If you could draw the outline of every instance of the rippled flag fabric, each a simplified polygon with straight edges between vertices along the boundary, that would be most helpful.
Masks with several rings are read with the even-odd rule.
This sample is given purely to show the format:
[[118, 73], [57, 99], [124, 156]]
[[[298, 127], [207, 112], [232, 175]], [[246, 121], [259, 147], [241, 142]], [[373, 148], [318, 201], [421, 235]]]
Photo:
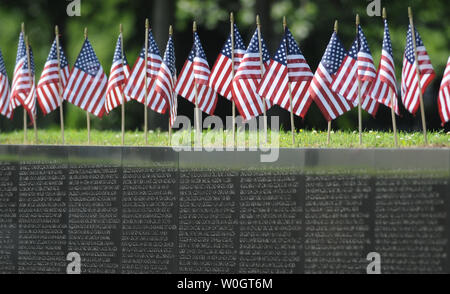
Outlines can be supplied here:
[[447, 64], [444, 74], [439, 93], [438, 103], [438, 107], [441, 120], [443, 125], [448, 122], [450, 121], [450, 56]]
[[271, 61], [269, 67], [260, 84], [258, 92], [259, 95], [268, 99], [274, 104], [276, 104], [288, 111], [291, 111], [289, 94], [292, 94], [293, 113], [298, 116], [304, 118], [312, 102], [308, 89], [313, 76], [312, 72], [304, 57], [291, 32], [287, 27], [285, 33], [278, 49]]
[[379, 104], [376, 99], [372, 99], [370, 95], [370, 90], [376, 75], [369, 47], [361, 28], [359, 27], [358, 35], [355, 39], [349, 52], [347, 52], [343, 62], [333, 80], [332, 89], [334, 91], [345, 97], [353, 106], [357, 107], [359, 103], [358, 80], [361, 84], [360, 92], [361, 94], [361, 107], [370, 114], [375, 117], [379, 107]]
[[60, 66], [58, 67], [56, 38], [52, 45], [37, 87], [37, 98], [40, 108], [44, 115], [46, 115], [53, 111], [60, 106], [62, 99], [62, 92], [66, 86], [70, 75], [70, 69], [69, 64], [61, 45], [59, 49], [60, 53]]
[[125, 55], [122, 51], [122, 34], [120, 34], [117, 41], [110, 73], [108, 81], [105, 108], [106, 113], [108, 113], [119, 106], [131, 100], [130, 96], [124, 95], [124, 89], [128, 79], [130, 75], [130, 69]]
[[177, 116], [177, 95], [175, 91], [176, 77], [175, 55], [174, 48], [174, 44], [172, 36], [170, 36], [167, 44], [163, 60], [157, 79], [156, 86], [156, 90], [166, 102], [169, 107], [170, 125], [172, 128]]
[[370, 92], [371, 97], [381, 103], [389, 107], [394, 108], [395, 113], [399, 115], [398, 99], [397, 94], [397, 84], [395, 72], [395, 65], [394, 61], [393, 52], [388, 23], [386, 19], [384, 19], [384, 34], [383, 41], [381, 58], [378, 70], [376, 76], [375, 80], [372, 85]]
[[260, 82], [265, 72], [268, 70], [270, 61], [270, 56], [264, 40], [261, 35], [262, 63], [261, 67], [261, 57], [259, 51], [258, 30], [256, 30], [252, 37], [248, 47], [233, 80], [232, 87], [232, 95], [240, 115], [247, 121], [262, 114], [265, 106], [266, 111], [271, 108], [272, 104], [269, 100], [260, 96], [257, 92]]
[[208, 83], [210, 74], [209, 66], [197, 32], [194, 32], [194, 44], [182, 69], [179, 75], [176, 87], [176, 93], [195, 104], [195, 93], [197, 90], [198, 106], [200, 110], [210, 115], [213, 115], [217, 104], [217, 95], [213, 89], [209, 87]]
[[88, 112], [98, 117], [102, 117], [105, 111], [105, 106], [107, 82], [107, 78], [99, 61], [89, 40], [87, 37], [77, 58], [73, 69], [63, 95], [63, 99]]
[[[411, 27], [409, 26], [403, 63], [402, 78], [402, 101], [406, 109], [412, 114], [416, 114], [420, 104], [419, 79], [417, 75], [417, 69], [413, 43]], [[420, 83], [423, 95], [424, 94], [428, 86], [435, 77], [435, 73], [428, 54], [417, 29], [415, 29], [415, 36], [417, 49], [418, 61], [420, 76]]]
[[[145, 44], [143, 47], [133, 67], [125, 88], [125, 95], [145, 105], [145, 95], [147, 95], [147, 105], [149, 107], [154, 111], [160, 113], [165, 113], [167, 107], [166, 102], [159, 94], [155, 89], [157, 77], [161, 66], [162, 60], [159, 50], [151, 30], [149, 30], [148, 37], [148, 43], [147, 62], [145, 62]], [[147, 76], [147, 94], [145, 92], [145, 76]]]
[[3, 56], [1, 50], [0, 51], [0, 114], [10, 119], [12, 118], [12, 111], [10, 103], [10, 87], [6, 69]]
[[309, 90], [311, 96], [318, 106], [326, 120], [329, 121], [333, 120], [348, 111], [352, 108], [346, 99], [342, 95], [337, 92], [332, 90], [332, 84], [338, 72], [338, 70], [342, 65], [346, 56], [346, 51], [336, 33], [335, 31], [332, 36], [312, 81]]
[[232, 99], [232, 86], [233, 74], [232, 70], [236, 71], [239, 66], [244, 55], [246, 49], [244, 43], [240, 34], [237, 28], [236, 24], [234, 24], [234, 64], [232, 61], [232, 37], [231, 32], [219, 55], [212, 69], [211, 78], [210, 76], [209, 86], [214, 89], [217, 93], [230, 100]]
[[28, 59], [26, 51], [26, 45], [22, 31], [19, 36], [19, 40], [16, 61], [11, 90], [10, 104], [12, 111], [21, 104], [27, 112], [31, 120], [34, 120], [34, 116], [36, 113], [36, 98], [35, 75], [34, 55], [31, 46], [29, 46], [30, 62], [30, 66], [28, 63]]

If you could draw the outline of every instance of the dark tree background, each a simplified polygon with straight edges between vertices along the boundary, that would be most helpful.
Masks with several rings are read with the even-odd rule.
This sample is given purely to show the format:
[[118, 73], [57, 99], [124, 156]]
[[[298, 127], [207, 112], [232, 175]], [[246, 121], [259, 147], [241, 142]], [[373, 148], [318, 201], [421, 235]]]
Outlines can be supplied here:
[[[255, 28], [255, 13], [261, 14], [263, 34], [272, 53], [277, 48], [282, 32], [282, 16], [287, 16], [289, 26], [297, 40], [311, 68], [315, 70], [332, 33], [334, 20], [339, 19], [339, 34], [346, 47], [351, 46], [355, 33], [355, 13], [361, 14], [362, 23], [377, 67], [379, 62], [383, 32], [381, 17], [368, 17], [366, 7], [371, 1], [359, 0], [179, 0], [130, 1], [126, 0], [81, 0], [81, 17], [68, 17], [65, 10], [70, 1], [30, 0], [0, 0], [0, 47], [4, 56], [10, 81], [13, 72], [21, 21], [25, 22], [26, 30], [35, 54], [37, 80], [40, 75], [54, 37], [54, 25], [59, 25], [62, 36], [62, 43], [72, 66], [81, 48], [83, 37], [83, 27], [88, 26], [90, 39], [105, 71], [109, 73], [120, 22], [124, 25], [125, 52], [132, 67], [144, 41], [144, 20], [148, 17], [162, 56], [167, 42], [169, 25], [174, 24], [177, 67], [179, 72], [192, 45], [192, 21], [196, 20], [199, 25], [199, 33], [211, 67], [215, 60], [229, 32], [229, 12], [233, 11], [244, 41], [248, 42]], [[415, 15], [415, 24], [421, 34], [438, 76], [430, 86], [425, 96], [427, 122], [430, 129], [442, 130], [437, 109], [437, 94], [450, 49], [450, 9], [446, 0], [423, 0], [393, 1], [381, 0], [381, 5], [387, 7], [396, 63], [397, 79], [400, 83], [402, 59], [408, 22], [407, 7], [412, 5]], [[366, 129], [391, 129], [390, 110], [381, 105], [376, 120], [365, 113], [363, 122]], [[323, 129], [327, 125], [317, 107], [313, 104], [304, 121], [296, 117], [296, 128]], [[143, 124], [143, 106], [131, 101], [127, 106], [127, 129], [141, 129]], [[65, 120], [67, 128], [85, 128], [85, 114], [75, 107], [65, 103]], [[120, 111], [115, 111], [102, 119], [93, 119], [93, 127], [100, 129], [120, 129]], [[398, 119], [399, 128], [406, 130], [420, 130], [420, 113], [415, 118], [402, 108], [402, 117]], [[22, 109], [18, 108], [12, 121], [0, 116], [0, 131], [8, 131], [22, 128]], [[357, 114], [354, 110], [332, 123], [336, 128], [355, 129], [357, 125]], [[59, 128], [59, 114], [55, 112], [44, 118], [38, 109], [38, 128]], [[167, 129], [167, 117], [150, 111], [150, 128]], [[289, 129], [289, 113], [275, 106], [268, 115], [279, 115], [284, 129]], [[225, 99], [219, 98], [216, 114], [222, 116], [231, 115], [231, 104]], [[179, 97], [179, 113], [193, 117], [193, 105]], [[447, 124], [445, 131], [450, 130]]]

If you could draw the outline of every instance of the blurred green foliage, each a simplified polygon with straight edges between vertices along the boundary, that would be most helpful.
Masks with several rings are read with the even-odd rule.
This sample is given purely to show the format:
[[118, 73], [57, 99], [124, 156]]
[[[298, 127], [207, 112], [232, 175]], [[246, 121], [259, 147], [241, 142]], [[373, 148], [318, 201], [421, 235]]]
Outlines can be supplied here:
[[[211, 68], [229, 32], [229, 12], [234, 11], [239, 28], [246, 43], [255, 29], [255, 14], [261, 14], [264, 36], [272, 52], [277, 48], [282, 32], [282, 17], [286, 16], [290, 27], [312, 69], [316, 69], [332, 32], [334, 20], [339, 19], [339, 34], [346, 47], [350, 46], [355, 36], [355, 14], [359, 13], [377, 67], [380, 59], [383, 30], [381, 17], [368, 17], [366, 7], [372, 1], [360, 0], [169, 0], [137, 1], [117, 0], [81, 0], [81, 17], [68, 17], [65, 8], [70, 1], [33, 0], [1, 0], [0, 5], [0, 47], [4, 56], [10, 80], [13, 72], [21, 21], [25, 22], [26, 30], [34, 50], [38, 80], [48, 54], [54, 35], [54, 25], [59, 24], [62, 37], [62, 42], [70, 63], [74, 63], [82, 44], [84, 27], [88, 27], [90, 39], [106, 73], [109, 73], [120, 22], [124, 25], [125, 52], [132, 66], [144, 41], [144, 19], [148, 16], [162, 55], [167, 39], [167, 27], [174, 23], [177, 67], [180, 71], [192, 45], [191, 22], [195, 19], [199, 25], [199, 31]], [[437, 93], [446, 62], [450, 52], [450, 9], [447, 0], [421, 0], [393, 1], [381, 0], [381, 4], [387, 8], [396, 64], [398, 83], [401, 77], [401, 66], [408, 22], [407, 7], [413, 7], [416, 26], [422, 37], [438, 75], [425, 95], [428, 126], [432, 129], [441, 129], [437, 109]], [[364, 127], [370, 129], [389, 129], [391, 125], [389, 110], [382, 105], [376, 119], [364, 115]], [[141, 129], [143, 124], [143, 106], [135, 102], [127, 103], [127, 129]], [[317, 108], [312, 106], [305, 120], [296, 118], [296, 128], [326, 128], [326, 123]], [[85, 128], [85, 114], [74, 106], [65, 104], [65, 121], [68, 128]], [[103, 118], [93, 120], [93, 129], [120, 129], [120, 109]], [[414, 117], [402, 110], [403, 116], [398, 120], [399, 128], [407, 130], [420, 128], [420, 115]], [[344, 129], [355, 129], [358, 115], [353, 111], [334, 122], [337, 127]], [[0, 117], [0, 130], [21, 129], [21, 109], [18, 109], [12, 122]], [[38, 126], [48, 128], [57, 128], [59, 124], [59, 113], [53, 113], [44, 118], [38, 113]], [[150, 111], [150, 128], [167, 128], [167, 115], [162, 116]], [[231, 115], [231, 104], [220, 97], [216, 113], [220, 116]], [[193, 117], [193, 106], [180, 97], [179, 102], [179, 113]], [[289, 116], [287, 112], [276, 107], [268, 113], [280, 116], [285, 129], [289, 129]]]

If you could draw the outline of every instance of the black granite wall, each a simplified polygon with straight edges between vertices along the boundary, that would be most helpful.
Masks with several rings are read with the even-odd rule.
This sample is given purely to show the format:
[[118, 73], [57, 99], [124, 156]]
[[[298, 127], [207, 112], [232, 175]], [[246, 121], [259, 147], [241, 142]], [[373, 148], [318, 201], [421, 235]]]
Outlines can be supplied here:
[[268, 164], [259, 163], [259, 152], [176, 152], [168, 148], [17, 146], [0, 146], [0, 273], [66, 273], [68, 252], [80, 253], [82, 273], [366, 273], [368, 252], [378, 252], [381, 256], [381, 272], [386, 273], [450, 273], [450, 249], [448, 242], [450, 235], [450, 149], [412, 150], [351, 150], [281, 149], [279, 161]]

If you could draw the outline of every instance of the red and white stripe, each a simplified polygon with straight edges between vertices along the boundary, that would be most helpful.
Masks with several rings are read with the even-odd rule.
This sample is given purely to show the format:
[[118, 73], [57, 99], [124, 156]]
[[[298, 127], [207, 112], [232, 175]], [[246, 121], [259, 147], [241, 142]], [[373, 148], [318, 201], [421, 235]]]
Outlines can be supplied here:
[[[371, 116], [375, 117], [378, 111], [380, 105], [377, 100], [371, 98], [369, 94], [370, 94], [370, 91], [372, 83], [371, 83], [367, 81], [363, 81], [361, 84], [361, 105], [362, 109], [369, 113]], [[356, 108], [359, 104], [359, 97], [358, 97], [352, 101], [352, 105]]]
[[291, 54], [287, 56], [287, 64], [289, 76], [289, 80], [292, 82], [297, 81], [311, 81], [313, 77], [313, 74], [306, 60], [303, 55], [295, 55]]
[[[382, 53], [381, 59], [376, 78], [372, 86], [370, 95], [374, 99], [388, 107], [394, 107], [395, 114], [399, 115], [399, 111], [398, 104], [396, 79], [395, 74], [395, 68], [394, 61], [392, 57], [387, 51], [383, 50]], [[393, 106], [391, 103], [391, 98], [393, 98]]]
[[[11, 89], [11, 96], [10, 101], [12, 109], [13, 110], [23, 103], [21, 101], [25, 100], [32, 88], [33, 80], [30, 74], [30, 70], [23, 68], [27, 57], [25, 55], [16, 65], [14, 71], [13, 79]], [[22, 105], [25, 107], [26, 109], [26, 105]]]
[[130, 76], [130, 69], [128, 65], [124, 65], [122, 60], [118, 60], [112, 64], [110, 75], [108, 80], [106, 100], [105, 105], [105, 110], [107, 114], [117, 107], [122, 104], [131, 100], [129, 96], [124, 95], [123, 91], [128, 79]]
[[147, 57], [147, 65], [146, 67], [144, 58], [138, 57], [134, 65], [128, 80], [124, 91], [125, 95], [145, 105], [145, 71], [147, 74], [147, 106], [159, 113], [165, 113], [167, 105], [165, 101], [155, 89], [157, 77], [161, 66], [162, 60], [159, 55], [149, 53]]
[[332, 88], [333, 79], [327, 71], [325, 67], [320, 63], [318, 68], [311, 83], [309, 90], [311, 95], [321, 111], [328, 122], [335, 119], [346, 112], [351, 110], [351, 107], [345, 98], [341, 95], [333, 91]]
[[60, 70], [61, 77], [61, 81], [59, 80], [58, 69], [58, 64], [57, 60], [51, 60], [46, 62], [45, 66], [37, 87], [37, 97], [39, 105], [44, 115], [46, 115], [54, 110], [59, 107], [62, 100], [61, 94], [63, 90], [67, 84], [70, 74], [69, 65]]
[[[199, 69], [197, 64], [197, 70], [200, 71], [196, 74], [199, 76], [197, 79], [194, 70], [194, 63], [187, 59], [179, 76], [175, 91], [181, 96], [189, 101], [194, 104], [196, 103], [195, 94], [197, 91], [197, 103], [200, 110], [210, 115], [213, 115], [216, 107], [217, 101], [217, 95], [212, 88], [208, 87], [208, 79], [202, 78], [198, 75], [204, 75], [205, 71]], [[202, 82], [197, 85], [197, 81]]]
[[211, 73], [207, 61], [204, 59], [199, 57], [195, 57], [194, 59], [193, 68], [194, 76], [196, 84], [201, 85], [208, 85], [209, 77]]
[[359, 51], [357, 56], [358, 72], [358, 76], [361, 81], [367, 81], [371, 82], [375, 80], [376, 76], [376, 69], [371, 54]]
[[[359, 62], [351, 57], [352, 56], [347, 56], [344, 60], [343, 64], [335, 75], [334, 80], [332, 84], [332, 91], [337, 92], [349, 101], [351, 101], [352, 105], [356, 107], [359, 105], [358, 78]], [[370, 98], [370, 92], [372, 83], [366, 76], [365, 80], [361, 80], [361, 87], [360, 91], [361, 95], [361, 105], [363, 109], [373, 116], [375, 116], [378, 110], [379, 106], [377, 100]]]
[[95, 76], [92, 76], [75, 67], [74, 68], [71, 74], [63, 95], [63, 99], [98, 117], [102, 117], [105, 111], [104, 103], [105, 105], [107, 82], [107, 78], [103, 71], [101, 65], [100, 68]]
[[271, 108], [272, 104], [271, 101], [260, 96], [257, 92], [260, 83], [263, 75], [269, 68], [270, 60], [263, 65], [264, 72], [262, 73], [260, 57], [260, 53], [246, 53], [237, 71], [233, 80], [233, 86], [232, 91], [234, 100], [237, 108], [242, 117], [247, 121], [262, 114], [264, 111], [264, 106], [266, 111]]
[[[212, 69], [209, 84], [210, 87], [214, 89], [217, 93], [231, 101], [232, 97], [232, 64], [231, 59], [221, 53], [217, 59]], [[234, 66], [235, 72], [237, 68], [238, 68], [245, 53], [245, 50], [237, 49], [234, 52]]]
[[442, 124], [444, 124], [450, 121], [450, 57], [449, 57], [441, 85], [439, 93], [438, 104], [439, 113], [441, 118]]
[[[304, 69], [304, 67], [291, 67], [292, 70], [289, 69], [289, 64], [286, 66], [276, 61], [272, 60], [266, 73], [260, 84], [258, 92], [259, 95], [268, 99], [274, 104], [278, 105], [288, 111], [291, 112], [290, 99], [290, 92], [292, 95], [292, 101], [293, 105], [292, 109], [294, 114], [303, 118], [304, 118], [312, 101], [308, 89], [310, 85], [312, 74], [310, 70], [309, 75]], [[291, 72], [293, 75], [291, 82], [289, 76]], [[304, 80], [307, 76], [309, 79]], [[308, 70], [310, 68], [306, 65]]]
[[36, 113], [36, 91], [34, 78], [30, 74], [30, 70], [26, 69], [23, 69], [24, 62], [22, 60], [16, 68], [14, 77], [12, 91], [10, 100], [11, 106], [11, 111], [20, 105], [22, 105], [27, 112], [32, 122]]
[[[412, 65], [405, 56], [403, 64], [402, 79], [402, 101], [406, 109], [412, 114], [416, 113], [420, 105], [419, 85], [417, 73], [416, 61]], [[435, 77], [435, 73], [432, 66], [431, 61], [424, 46], [418, 46], [417, 51], [420, 75], [420, 85], [422, 90], [422, 94], [424, 94], [428, 86]]]
[[12, 111], [10, 103], [10, 90], [9, 81], [7, 76], [0, 73], [0, 114], [10, 119], [12, 118]]
[[31, 119], [33, 122], [36, 115], [36, 104], [37, 96], [35, 84], [35, 81], [33, 80], [32, 86], [27, 96], [26, 94], [26, 97], [23, 93], [19, 94], [20, 99], [22, 105], [26, 105], [25, 108], [27, 111]]
[[177, 116], [177, 93], [175, 92], [176, 76], [172, 77], [171, 72], [167, 65], [163, 62], [159, 73], [157, 78], [156, 85], [156, 90], [166, 102], [169, 107], [170, 125], [172, 128]]

